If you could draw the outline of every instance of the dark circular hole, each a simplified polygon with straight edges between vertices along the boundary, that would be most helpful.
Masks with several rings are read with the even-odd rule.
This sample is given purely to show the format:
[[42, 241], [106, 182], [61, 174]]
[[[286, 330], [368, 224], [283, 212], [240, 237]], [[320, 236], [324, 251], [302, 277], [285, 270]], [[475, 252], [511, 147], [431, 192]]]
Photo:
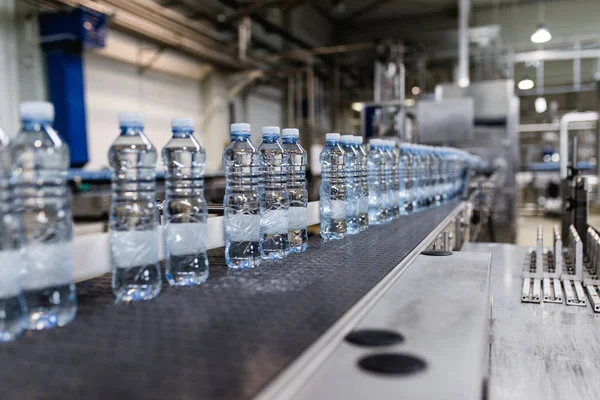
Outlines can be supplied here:
[[380, 329], [361, 329], [349, 333], [345, 338], [345, 340], [353, 344], [363, 346], [387, 346], [401, 343], [404, 341], [404, 337], [398, 333], [393, 331]]
[[448, 256], [452, 255], [452, 252], [450, 251], [422, 251], [421, 253], [422, 255], [431, 256]]
[[411, 355], [398, 353], [384, 353], [367, 356], [362, 358], [358, 361], [359, 367], [367, 371], [380, 374], [393, 375], [411, 375], [423, 371], [427, 366], [425, 361], [417, 357]]

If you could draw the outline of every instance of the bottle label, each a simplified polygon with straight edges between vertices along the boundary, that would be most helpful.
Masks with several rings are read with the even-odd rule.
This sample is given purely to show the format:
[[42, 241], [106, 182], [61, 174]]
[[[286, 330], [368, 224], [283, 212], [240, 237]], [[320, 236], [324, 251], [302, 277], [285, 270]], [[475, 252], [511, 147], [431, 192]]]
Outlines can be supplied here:
[[72, 283], [73, 244], [71, 240], [67, 242], [47, 244], [36, 243], [28, 245], [23, 248], [23, 253], [25, 257], [25, 268], [22, 272], [22, 286], [23, 290], [33, 290], [65, 285]]
[[260, 240], [260, 231], [261, 217], [257, 214], [229, 214], [225, 216], [225, 226], [226, 232], [231, 242], [246, 242], [250, 241], [252, 242]]
[[148, 265], [158, 263], [159, 259], [158, 237], [158, 226], [153, 229], [141, 231], [110, 231], [110, 238], [111, 252], [113, 263], [118, 268], [129, 268]]
[[289, 220], [289, 230], [298, 230], [305, 229], [307, 224], [307, 211], [308, 211], [306, 207], [290, 207], [288, 216]]
[[330, 218], [335, 220], [340, 219], [345, 219], [346, 215], [346, 201], [340, 200], [332, 200], [330, 201], [331, 209], [331, 213]]
[[288, 234], [288, 210], [284, 209], [279, 209], [277, 210], [265, 210], [261, 217], [261, 222], [262, 230], [263, 234]]
[[365, 214], [368, 213], [369, 205], [369, 197], [367, 196], [362, 196], [359, 201], [359, 211], [361, 214]]
[[206, 251], [207, 223], [167, 223], [165, 227], [166, 243], [166, 250], [170, 255], [181, 256], [198, 254]]
[[0, 253], [0, 299], [14, 297], [18, 295], [21, 289], [20, 268], [24, 262], [23, 258], [18, 250], [2, 250]]

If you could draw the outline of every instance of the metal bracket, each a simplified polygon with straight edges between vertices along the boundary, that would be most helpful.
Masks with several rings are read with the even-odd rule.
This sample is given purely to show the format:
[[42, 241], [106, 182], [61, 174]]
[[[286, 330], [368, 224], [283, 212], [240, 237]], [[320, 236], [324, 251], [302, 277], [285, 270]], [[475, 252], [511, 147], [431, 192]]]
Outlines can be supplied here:
[[563, 280], [564, 290], [565, 290], [566, 304], [569, 306], [580, 306], [585, 307], [587, 306], [587, 302], [584, 289], [581, 281], [568, 280]]
[[563, 281], [572, 280], [581, 283], [583, 279], [583, 253], [582, 242], [578, 233], [573, 225], [569, 226], [570, 247], [568, 255], [570, 263], [565, 272], [562, 273], [561, 278]]
[[535, 251], [531, 253], [531, 259], [529, 265], [526, 265], [522, 273], [523, 279], [522, 294], [521, 301], [527, 303], [541, 303], [541, 283], [544, 276], [544, 271], [543, 236], [543, 229], [541, 225], [537, 229], [537, 238]]

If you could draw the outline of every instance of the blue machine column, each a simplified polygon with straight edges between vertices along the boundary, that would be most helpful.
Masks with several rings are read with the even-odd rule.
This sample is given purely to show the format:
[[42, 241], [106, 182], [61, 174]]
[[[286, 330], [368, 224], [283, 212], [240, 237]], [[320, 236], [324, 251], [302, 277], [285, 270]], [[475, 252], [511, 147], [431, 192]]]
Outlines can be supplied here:
[[54, 126], [70, 146], [71, 167], [76, 168], [83, 167], [88, 161], [87, 133], [86, 120], [84, 75], [83, 54], [85, 47], [99, 48], [104, 46], [106, 33], [106, 16], [88, 9], [80, 8], [69, 11], [49, 14], [41, 14], [40, 19], [40, 27], [42, 47], [45, 55], [49, 97], [55, 108], [56, 113]]

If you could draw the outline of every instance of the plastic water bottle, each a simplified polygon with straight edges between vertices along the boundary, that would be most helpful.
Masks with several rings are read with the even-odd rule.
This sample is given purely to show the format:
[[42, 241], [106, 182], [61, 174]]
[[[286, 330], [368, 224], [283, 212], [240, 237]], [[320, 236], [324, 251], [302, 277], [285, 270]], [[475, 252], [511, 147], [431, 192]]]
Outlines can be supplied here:
[[437, 161], [433, 154], [433, 148], [429, 146], [422, 146], [423, 157], [424, 163], [424, 169], [423, 174], [425, 181], [425, 190], [424, 207], [431, 207], [435, 205], [436, 190], [437, 174]]
[[352, 135], [341, 135], [341, 146], [345, 153], [344, 160], [344, 176], [346, 187], [346, 220], [347, 234], [357, 234], [360, 232], [359, 225], [359, 207], [360, 195], [358, 181], [358, 162], [359, 154], [354, 144], [354, 139]]
[[229, 268], [251, 268], [259, 266], [261, 261], [261, 240], [260, 233], [261, 223], [259, 193], [259, 175], [258, 154], [256, 149], [250, 141], [251, 127], [248, 123], [231, 124], [231, 142], [224, 151], [222, 158], [225, 172], [226, 188], [224, 199], [224, 221], [226, 238], [225, 259]]
[[366, 230], [369, 225], [369, 193], [367, 177], [367, 154], [362, 145], [363, 143], [363, 136], [354, 136], [354, 145], [357, 150], [359, 156], [358, 159], [358, 174], [359, 196], [359, 216], [358, 225], [361, 232]]
[[162, 150], [162, 160], [165, 167], [165, 201], [163, 205], [166, 264], [165, 270], [167, 279], [171, 285], [182, 286], [197, 285], [206, 281], [209, 274], [209, 266], [206, 251], [207, 226], [208, 214], [207, 205], [204, 195], [204, 171], [206, 156], [206, 152], [193, 135], [194, 127], [194, 122], [192, 118], [173, 118], [172, 123], [172, 138]]
[[66, 180], [70, 157], [68, 146], [51, 126], [54, 118], [54, 106], [49, 102], [27, 102], [21, 104], [20, 111], [22, 123], [22, 128], [12, 143], [12, 155], [13, 161], [12, 178], [14, 210], [22, 228], [22, 247], [25, 260], [21, 276], [23, 293], [28, 311], [30, 329], [43, 329], [66, 325], [75, 318], [77, 307], [76, 291], [73, 282], [73, 226], [69, 200], [69, 191]]
[[415, 181], [414, 182], [415, 202], [414, 211], [422, 211], [426, 206], [427, 188], [428, 184], [426, 176], [426, 163], [422, 146], [418, 145], [413, 145], [413, 154], [414, 176]]
[[345, 237], [347, 232], [346, 217], [346, 188], [344, 174], [345, 151], [340, 146], [340, 133], [328, 133], [326, 136], [326, 145], [320, 154], [321, 174], [321, 184], [319, 193], [320, 197], [320, 217], [321, 221], [320, 228], [321, 236], [326, 240], [330, 240], [341, 239]]
[[389, 169], [389, 180], [388, 191], [389, 195], [388, 216], [388, 220], [399, 218], [400, 212], [400, 204], [399, 193], [400, 187], [398, 173], [398, 155], [396, 152], [394, 140], [388, 140], [386, 150], [386, 173]]
[[28, 316], [21, 289], [20, 265], [24, 263], [18, 249], [20, 245], [21, 236], [20, 225], [11, 210], [12, 201], [11, 190], [9, 182], [11, 174], [12, 162], [8, 137], [0, 127], [0, 343], [13, 340], [20, 336], [27, 327], [28, 323]]
[[287, 177], [287, 187], [289, 195], [288, 232], [291, 253], [301, 253], [307, 250], [308, 245], [307, 226], [308, 194], [306, 186], [306, 175], [307, 153], [299, 143], [299, 129], [282, 129], [282, 146], [287, 155], [288, 162]]
[[161, 275], [159, 261], [159, 213], [156, 200], [156, 174], [157, 152], [143, 132], [144, 124], [143, 116], [139, 113], [131, 112], [124, 112], [119, 114], [120, 135], [109, 149], [108, 158], [112, 173], [112, 198], [109, 217], [110, 243], [112, 262], [112, 289], [117, 302], [127, 302], [149, 300], [158, 296], [161, 289]]
[[400, 215], [407, 215], [412, 212], [412, 202], [413, 192], [412, 188], [413, 182], [411, 178], [412, 173], [413, 161], [412, 155], [407, 144], [401, 144], [398, 165], [399, 194], [400, 210]]
[[290, 247], [288, 234], [289, 220], [289, 195], [287, 187], [287, 177], [288, 157], [279, 141], [280, 137], [280, 128], [275, 126], [262, 127], [262, 142], [258, 149], [260, 170], [261, 174], [259, 194], [260, 198], [262, 254], [262, 259], [277, 260], [285, 258], [290, 252]]
[[382, 149], [383, 144], [381, 139], [371, 139], [369, 145], [369, 150], [367, 154], [367, 170], [368, 180], [369, 202], [369, 225], [380, 225], [386, 222], [387, 215], [386, 208], [387, 206], [386, 191], [387, 186], [384, 181], [385, 158]]

